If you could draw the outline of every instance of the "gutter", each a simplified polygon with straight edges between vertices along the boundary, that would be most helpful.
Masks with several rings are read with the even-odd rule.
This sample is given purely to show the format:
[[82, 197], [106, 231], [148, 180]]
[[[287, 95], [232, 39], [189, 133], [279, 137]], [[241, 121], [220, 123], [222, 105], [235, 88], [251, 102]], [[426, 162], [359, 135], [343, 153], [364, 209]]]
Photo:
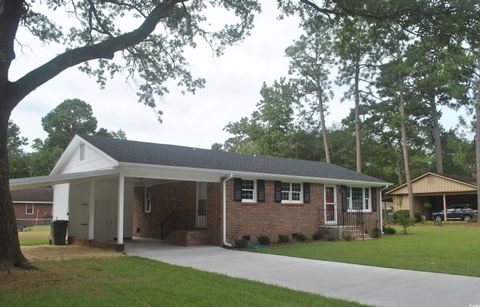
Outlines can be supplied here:
[[226, 236], [227, 228], [227, 224], [226, 219], [227, 217], [226, 212], [227, 202], [226, 183], [233, 178], [233, 174], [231, 172], [230, 175], [226, 178], [222, 180], [223, 190], [223, 220], [223, 237], [222, 235], [223, 241], [223, 245], [227, 247], [232, 247], [232, 244], [228, 243], [227, 240], [227, 234]]

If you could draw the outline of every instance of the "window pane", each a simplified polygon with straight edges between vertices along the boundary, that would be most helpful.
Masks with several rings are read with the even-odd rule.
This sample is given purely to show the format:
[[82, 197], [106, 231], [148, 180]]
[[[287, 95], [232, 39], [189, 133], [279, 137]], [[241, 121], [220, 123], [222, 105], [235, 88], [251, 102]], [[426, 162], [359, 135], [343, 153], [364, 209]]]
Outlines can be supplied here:
[[362, 210], [363, 208], [363, 189], [361, 188], [352, 188], [352, 209], [355, 210]]
[[245, 189], [249, 190], [253, 190], [254, 188], [254, 181], [252, 180], [242, 180], [242, 190]]
[[253, 195], [253, 191], [251, 190], [242, 190], [242, 199], [254, 200]]
[[301, 190], [301, 184], [299, 183], [294, 183], [290, 184], [292, 185], [292, 191], [295, 191], [300, 192]]
[[365, 188], [365, 198], [369, 198], [369, 188]]
[[325, 191], [326, 195], [326, 202], [330, 204], [333, 203], [334, 203], [334, 188], [332, 187], [326, 187]]
[[284, 191], [288, 191], [286, 192], [290, 191], [290, 183], [283, 183], [282, 181], [281, 190]]
[[292, 192], [292, 200], [296, 201], [300, 201], [300, 193], [296, 192]]
[[281, 200], [289, 200], [289, 192], [282, 192], [281, 195]]

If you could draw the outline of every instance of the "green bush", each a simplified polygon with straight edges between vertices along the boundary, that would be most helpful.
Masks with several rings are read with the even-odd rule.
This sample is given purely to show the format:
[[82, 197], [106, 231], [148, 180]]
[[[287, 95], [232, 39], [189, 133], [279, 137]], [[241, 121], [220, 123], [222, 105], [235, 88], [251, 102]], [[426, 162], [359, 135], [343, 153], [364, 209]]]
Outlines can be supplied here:
[[235, 247], [238, 248], [244, 248], [248, 247], [248, 241], [244, 239], [235, 239]]
[[330, 234], [327, 238], [328, 241], [336, 241], [337, 239], [337, 237], [336, 236], [331, 234], [331, 236]]
[[378, 238], [382, 237], [382, 233], [380, 229], [378, 228], [374, 228], [372, 231], [371, 236], [372, 234], [372, 238], [378, 239]]
[[407, 231], [410, 226], [414, 226], [416, 220], [408, 216], [401, 216], [399, 219], [399, 223], [402, 227], [403, 229], [403, 233], [406, 234], [407, 234]]
[[394, 223], [399, 224], [400, 224], [400, 218], [403, 216], [409, 217], [409, 210], [399, 210], [395, 212], [394, 211], [393, 218]]
[[270, 244], [270, 238], [266, 235], [259, 235], [261, 236], [257, 237], [257, 242], [262, 245], [265, 245], [266, 246]]
[[386, 226], [385, 225], [383, 229], [384, 233], [384, 234], [391, 235], [397, 234], [396, 233], [396, 229], [392, 227]]
[[[352, 241], [353, 238], [352, 235], [348, 232], [344, 234], [343, 237], [344, 240], [349, 242]], [[329, 241], [333, 241], [335, 240], [331, 240]]]
[[422, 212], [415, 212], [414, 215], [416, 224], [417, 223], [423, 223], [425, 221], [425, 217]]
[[289, 237], [288, 235], [284, 235], [280, 234], [278, 237], [278, 242], [280, 243], [284, 243], [289, 242]]
[[315, 240], [320, 240], [322, 237], [322, 233], [321, 231], [317, 231], [317, 232], [313, 234], [312, 239]]
[[301, 233], [299, 233], [298, 235], [297, 233], [296, 240], [299, 241], [303, 242], [308, 240], [308, 238], [305, 234]]

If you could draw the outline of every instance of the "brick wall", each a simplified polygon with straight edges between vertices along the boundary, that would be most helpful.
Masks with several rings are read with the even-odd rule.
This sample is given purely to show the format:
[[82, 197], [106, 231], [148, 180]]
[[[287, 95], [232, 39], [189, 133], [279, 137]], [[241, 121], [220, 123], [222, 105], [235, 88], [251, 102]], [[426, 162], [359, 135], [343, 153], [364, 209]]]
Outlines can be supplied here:
[[144, 187], [134, 187], [133, 222], [133, 235], [136, 236], [150, 238], [161, 238], [161, 222], [174, 210], [183, 210], [188, 209], [193, 211], [196, 207], [196, 182], [183, 181], [179, 182], [152, 185], [151, 189], [152, 197], [152, 204], [151, 213], [144, 213], [143, 209], [144, 201]]
[[230, 242], [245, 235], [249, 235], [254, 242], [259, 235], [268, 235], [273, 242], [277, 242], [279, 234], [291, 235], [293, 233], [301, 233], [311, 236], [318, 230], [319, 222], [319, 208], [323, 208], [323, 184], [310, 184], [311, 199], [309, 203], [301, 204], [283, 204], [274, 202], [274, 181], [265, 181], [265, 202], [253, 203], [233, 202], [233, 179], [227, 183], [227, 237]]
[[27, 204], [23, 203], [14, 203], [15, 218], [20, 219], [24, 219], [47, 218], [51, 218], [52, 216], [52, 204], [34, 204], [34, 213], [31, 215], [27, 215], [26, 212], [26, 208]]

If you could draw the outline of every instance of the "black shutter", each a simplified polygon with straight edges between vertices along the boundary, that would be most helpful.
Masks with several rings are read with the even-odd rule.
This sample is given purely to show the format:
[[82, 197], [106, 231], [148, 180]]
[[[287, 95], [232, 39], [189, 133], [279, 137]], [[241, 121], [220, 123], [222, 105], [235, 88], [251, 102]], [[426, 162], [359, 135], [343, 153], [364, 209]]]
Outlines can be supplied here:
[[310, 183], [303, 183], [303, 191], [304, 203], [310, 203]]
[[240, 178], [234, 178], [234, 201], [237, 202], [242, 201], [242, 179]]
[[344, 212], [346, 212], [348, 209], [348, 204], [347, 191], [348, 187], [346, 186], [341, 186], [342, 200], [342, 207]]
[[282, 202], [281, 201], [281, 185], [282, 185], [281, 181], [275, 181], [274, 184], [274, 201], [278, 203]]
[[265, 202], [265, 181], [263, 180], [257, 180], [257, 202]]
[[377, 189], [375, 188], [371, 188], [371, 195], [372, 207], [372, 211], [375, 212], [377, 211]]

